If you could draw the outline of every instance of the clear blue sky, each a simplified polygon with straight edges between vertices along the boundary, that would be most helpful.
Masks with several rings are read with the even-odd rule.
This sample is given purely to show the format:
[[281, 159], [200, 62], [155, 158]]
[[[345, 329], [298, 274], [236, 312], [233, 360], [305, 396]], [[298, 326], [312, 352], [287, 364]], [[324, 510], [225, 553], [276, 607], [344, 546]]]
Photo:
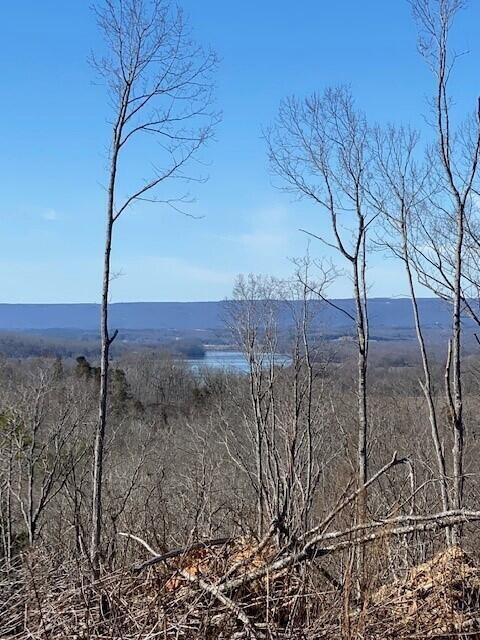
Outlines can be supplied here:
[[[241, 3], [222, 0], [183, 0], [198, 40], [210, 44], [222, 58], [218, 78], [218, 105], [223, 111], [223, 121], [208, 152], [210, 182], [190, 187], [197, 200], [191, 212], [205, 217], [196, 221], [151, 205], [137, 208], [120, 221], [115, 236], [114, 269], [123, 274], [113, 284], [113, 301], [221, 299], [229, 294], [236, 273], [259, 272], [285, 276], [292, 270], [289, 258], [303, 255], [308, 239], [297, 230], [301, 226], [319, 233], [327, 224], [322, 214], [274, 188], [268, 173], [261, 128], [274, 118], [280, 99], [287, 94], [303, 95], [331, 84], [349, 83], [360, 105], [372, 120], [412, 122], [420, 127], [433, 80], [416, 52], [416, 36], [407, 0], [301, 0], [245, 0]], [[95, 23], [86, 0], [5, 0], [0, 3], [1, 91], [0, 116], [0, 226], [2, 240], [0, 258], [0, 302], [94, 302], [99, 298], [104, 220], [104, 182], [109, 128], [106, 122], [108, 115], [103, 87], [93, 84], [93, 74], [86, 61], [90, 50], [99, 46]], [[471, 52], [461, 60], [455, 86], [458, 106], [468, 108], [479, 92], [480, 46], [480, 3], [473, 1], [456, 25], [457, 49]], [[399, 268], [375, 255], [370, 272], [373, 296], [401, 295], [405, 290]], [[350, 296], [348, 284], [340, 281], [330, 294], [338, 296]], [[325, 249], [313, 243], [310, 254], [320, 256]]]

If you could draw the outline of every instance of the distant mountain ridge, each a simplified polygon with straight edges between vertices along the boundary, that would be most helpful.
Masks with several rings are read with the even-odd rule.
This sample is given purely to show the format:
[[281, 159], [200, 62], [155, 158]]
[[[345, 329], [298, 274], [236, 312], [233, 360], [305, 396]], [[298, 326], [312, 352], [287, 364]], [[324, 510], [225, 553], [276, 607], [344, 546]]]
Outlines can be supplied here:
[[[149, 302], [113, 303], [110, 307], [110, 323], [113, 328], [134, 330], [175, 330], [182, 331], [223, 329], [226, 312], [226, 301], [211, 301], [209, 302]], [[100, 308], [98, 304], [0, 304], [0, 330], [16, 331], [35, 330], [64, 329], [87, 331], [96, 331], [99, 327]], [[369, 303], [369, 313], [372, 330], [413, 329], [413, 322], [410, 299], [370, 298]], [[436, 298], [420, 298], [419, 306], [423, 324], [426, 328], [447, 329], [451, 323], [451, 312], [448, 304]], [[315, 311], [318, 322], [330, 330], [335, 330], [351, 328], [351, 322], [345, 314], [324, 302], [314, 301]], [[332, 301], [336, 306], [354, 314], [354, 301], [350, 299], [336, 299]], [[472, 324], [468, 318], [464, 322]]]

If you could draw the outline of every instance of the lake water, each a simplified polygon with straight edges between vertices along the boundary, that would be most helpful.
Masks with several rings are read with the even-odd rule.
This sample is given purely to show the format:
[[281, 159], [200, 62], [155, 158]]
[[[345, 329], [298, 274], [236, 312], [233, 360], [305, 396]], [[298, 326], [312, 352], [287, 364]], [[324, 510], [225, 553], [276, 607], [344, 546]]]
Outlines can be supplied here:
[[[249, 373], [249, 365], [242, 352], [228, 351], [207, 351], [203, 358], [189, 359], [185, 361], [193, 371], [200, 372], [204, 370], [217, 370], [230, 371], [234, 373]], [[279, 366], [291, 363], [289, 356], [275, 354], [275, 361]]]

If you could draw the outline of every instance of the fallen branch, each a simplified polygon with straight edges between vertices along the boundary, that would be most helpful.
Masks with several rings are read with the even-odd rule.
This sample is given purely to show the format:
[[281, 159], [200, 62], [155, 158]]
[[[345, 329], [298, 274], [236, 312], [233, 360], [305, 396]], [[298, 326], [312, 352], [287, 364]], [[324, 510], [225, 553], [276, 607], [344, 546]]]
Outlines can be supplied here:
[[179, 570], [176, 572], [187, 581], [199, 586], [202, 590], [212, 595], [236, 616], [243, 624], [247, 633], [247, 637], [257, 640], [258, 638], [256, 631], [253, 624], [242, 608], [225, 595], [219, 587], [207, 583], [196, 575], [190, 575], [187, 571]]
[[466, 522], [479, 520], [480, 512], [460, 510], [451, 510], [434, 514], [420, 515], [404, 515], [391, 518], [387, 518], [373, 522], [360, 524], [341, 531], [335, 531], [323, 534], [322, 541], [331, 540], [374, 529], [390, 527], [397, 525], [405, 525], [409, 523], [420, 527], [423, 522], [429, 522], [433, 519], [454, 518], [465, 518], [459, 522]]
[[188, 554], [196, 549], [210, 548], [227, 544], [235, 540], [235, 537], [227, 537], [202, 541], [196, 542], [189, 546], [172, 550], [163, 554], [158, 554], [144, 541], [136, 536], [126, 533], [122, 533], [121, 535], [132, 538], [144, 546], [153, 556], [153, 557], [143, 563], [134, 565], [133, 568], [133, 572], [140, 573], [145, 569], [158, 563], [166, 561], [173, 558]]
[[125, 532], [119, 532], [118, 535], [132, 539], [138, 542], [143, 546], [145, 547], [147, 551], [153, 555], [154, 557], [158, 557], [161, 555], [160, 554], [152, 549], [148, 543], [139, 537], [135, 535]]
[[321, 523], [314, 528], [304, 534], [299, 540], [303, 541], [320, 531], [324, 531], [337, 515], [357, 498], [359, 494], [365, 490], [393, 467], [399, 464], [403, 464], [406, 459], [397, 459], [397, 452], [394, 452], [391, 460], [385, 466], [380, 469], [362, 486], [358, 488], [343, 500], [340, 501], [335, 507], [324, 519]]
[[[226, 582], [220, 587], [222, 591], [230, 591], [262, 578], [282, 571], [308, 559], [318, 558], [353, 546], [364, 545], [386, 535], [384, 531], [370, 533], [358, 538], [346, 540], [327, 546], [319, 546], [326, 539], [325, 534], [321, 533], [306, 543], [301, 550], [278, 559], [272, 563], [264, 565], [240, 577]], [[369, 527], [393, 527], [386, 533], [390, 535], [401, 536], [409, 533], [425, 531], [433, 531], [459, 524], [480, 520], [480, 511], [450, 511], [428, 516], [401, 516], [406, 520], [413, 521], [413, 524], [405, 526], [393, 526], [399, 522], [398, 518], [378, 523], [372, 523]], [[347, 534], [346, 531], [331, 533], [329, 537], [341, 537]]]

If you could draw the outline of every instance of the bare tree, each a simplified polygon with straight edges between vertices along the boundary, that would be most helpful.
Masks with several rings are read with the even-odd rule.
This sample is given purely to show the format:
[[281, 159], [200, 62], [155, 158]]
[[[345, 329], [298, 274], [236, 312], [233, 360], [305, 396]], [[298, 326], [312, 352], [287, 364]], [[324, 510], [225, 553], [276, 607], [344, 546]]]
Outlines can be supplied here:
[[[368, 229], [375, 217], [366, 197], [366, 186], [369, 175], [369, 129], [364, 115], [356, 109], [352, 96], [345, 88], [329, 88], [321, 95], [315, 94], [303, 100], [288, 98], [282, 102], [276, 123], [266, 134], [270, 164], [273, 172], [281, 178], [289, 191], [313, 201], [330, 219], [331, 236], [309, 233], [340, 254], [347, 264], [352, 279], [355, 307], [353, 311], [341, 308], [356, 328], [358, 355], [357, 378], [358, 410], [358, 447], [357, 466], [359, 487], [365, 487], [368, 477], [368, 445], [367, 373], [369, 334], [366, 273], [366, 238]], [[359, 502], [359, 520], [365, 520], [366, 492], [361, 491]]]
[[440, 295], [450, 300], [452, 305], [452, 326], [451, 353], [447, 360], [447, 398], [450, 408], [453, 437], [453, 507], [459, 509], [463, 506], [464, 476], [463, 470], [465, 430], [463, 408], [462, 369], [462, 307], [465, 303], [464, 286], [464, 261], [466, 232], [474, 187], [478, 176], [478, 164], [480, 156], [480, 103], [472, 114], [463, 122], [455, 126], [455, 116], [449, 91], [449, 83], [453, 69], [459, 55], [450, 51], [449, 38], [452, 25], [456, 15], [465, 5], [464, 0], [411, 0], [412, 9], [419, 28], [419, 49], [435, 76], [436, 90], [432, 106], [434, 117], [433, 125], [437, 139], [436, 143], [428, 153], [428, 160], [438, 187], [425, 210], [429, 213], [422, 225], [425, 242], [417, 247], [417, 264], [424, 283]]
[[1, 533], [2, 555], [6, 560], [8, 570], [12, 558], [13, 542], [13, 511], [12, 507], [13, 489], [13, 477], [15, 458], [13, 421], [12, 417], [8, 411], [3, 411], [0, 417], [0, 450], [1, 454], [0, 463], [0, 527]]
[[[272, 469], [279, 464], [272, 451], [267, 453], [268, 442], [275, 438], [277, 416], [275, 412], [273, 387], [275, 378], [275, 358], [277, 351], [278, 334], [277, 330], [278, 316], [278, 301], [281, 283], [274, 278], [265, 278], [250, 274], [247, 278], [240, 276], [235, 283], [233, 298], [228, 307], [229, 323], [237, 344], [244, 354], [249, 366], [249, 394], [254, 420], [252, 439], [254, 443], [255, 469], [254, 487], [257, 495], [257, 534], [262, 537], [265, 526], [265, 515], [270, 496], [267, 489], [266, 476], [276, 472]], [[273, 515], [274, 508], [269, 509], [272, 518], [279, 514]]]
[[46, 509], [61, 492], [72, 469], [83, 454], [76, 451], [77, 433], [84, 416], [76, 404], [74, 394], [70, 392], [61, 394], [53, 365], [45, 367], [35, 367], [29, 374], [29, 378], [24, 382], [18, 382], [9, 399], [5, 401], [7, 409], [4, 415], [9, 424], [9, 466], [8, 471], [9, 489], [19, 508], [26, 530], [29, 544], [33, 545], [39, 533]]
[[[111, 275], [111, 258], [113, 230], [116, 222], [133, 205], [140, 202], [164, 203], [176, 209], [186, 196], [170, 200], [158, 191], [167, 181], [193, 179], [187, 172], [187, 167], [211, 136], [217, 117], [212, 110], [212, 73], [216, 65], [216, 56], [192, 42], [182, 11], [168, 0], [105, 0], [96, 7], [98, 24], [106, 45], [106, 56], [94, 59], [94, 66], [107, 85], [113, 113], [107, 192], [106, 225], [101, 312], [101, 363], [99, 411], [95, 442], [91, 543], [90, 552], [93, 567], [98, 570], [101, 535], [104, 444], [107, 421], [109, 351], [118, 331], [109, 332], [108, 309]], [[121, 172], [123, 158], [139, 140], [150, 150], [148, 143], [156, 142], [151, 173], [142, 183], [132, 186]]]
[[[419, 137], [416, 131], [407, 128], [390, 126], [385, 129], [376, 128], [372, 133], [372, 147], [375, 160], [378, 188], [370, 195], [382, 217], [383, 222], [380, 243], [402, 262], [405, 270], [411, 302], [415, 329], [420, 352], [424, 379], [419, 382], [426, 401], [432, 439], [436, 457], [442, 509], [447, 512], [450, 504], [445, 456], [441, 438], [435, 401], [431, 366], [422, 324], [416, 289], [416, 278], [414, 254], [417, 241], [415, 230], [417, 226], [416, 222], [419, 206], [423, 211], [423, 204], [428, 196], [429, 174], [427, 169], [415, 161]], [[447, 527], [446, 532], [448, 542], [451, 534]]]
[[[260, 540], [273, 526], [282, 544], [290, 544], [308, 528], [314, 497], [320, 478], [321, 461], [328, 457], [326, 439], [320, 456], [324, 403], [321, 380], [322, 365], [318, 360], [320, 354], [312, 330], [316, 292], [325, 292], [331, 273], [321, 273], [321, 280], [315, 283], [310, 280], [310, 262], [306, 259], [297, 262], [297, 271], [293, 280], [285, 281], [251, 275], [247, 278], [239, 276], [234, 289], [234, 299], [229, 302], [230, 323], [237, 343], [249, 364], [249, 381], [250, 411], [244, 409], [244, 420], [248, 435], [227, 432], [227, 439], [235, 440], [235, 450], [227, 446], [236, 463], [249, 477], [257, 498], [257, 533]], [[286, 359], [280, 354], [286, 349], [291, 356]]]

